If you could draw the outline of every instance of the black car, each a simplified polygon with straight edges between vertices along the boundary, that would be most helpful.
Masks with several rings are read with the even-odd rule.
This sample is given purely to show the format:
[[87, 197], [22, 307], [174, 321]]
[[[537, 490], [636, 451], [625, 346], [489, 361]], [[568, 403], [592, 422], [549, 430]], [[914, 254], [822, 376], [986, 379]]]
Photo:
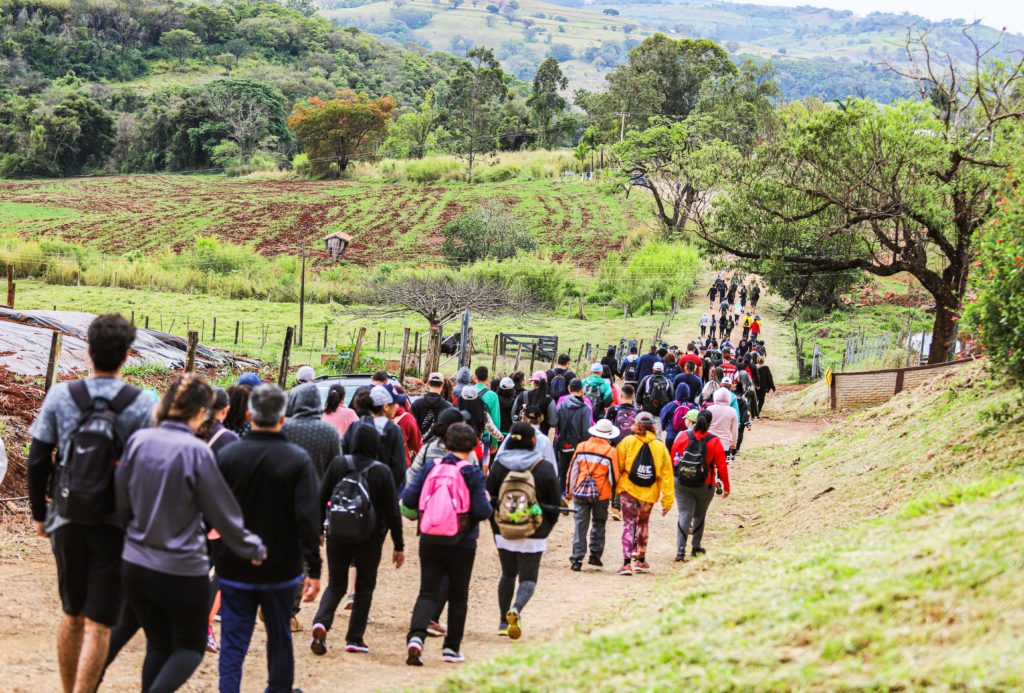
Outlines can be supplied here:
[[[319, 392], [322, 402], [326, 403], [327, 396], [331, 385], [338, 383], [345, 387], [345, 406], [349, 405], [358, 389], [365, 387], [369, 388], [372, 383], [372, 374], [339, 374], [318, 376], [315, 380], [315, 384]], [[399, 382], [393, 375], [389, 375], [390, 383], [394, 386], [399, 386]]]

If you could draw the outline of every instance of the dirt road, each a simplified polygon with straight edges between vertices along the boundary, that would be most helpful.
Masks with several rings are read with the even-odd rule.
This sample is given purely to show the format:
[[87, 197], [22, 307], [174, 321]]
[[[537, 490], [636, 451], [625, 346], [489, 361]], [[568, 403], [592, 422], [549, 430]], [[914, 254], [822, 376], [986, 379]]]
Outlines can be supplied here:
[[[562, 520], [553, 532], [541, 571], [537, 594], [524, 612], [524, 638], [516, 643], [496, 636], [499, 615], [496, 603], [496, 587], [500, 570], [489, 529], [482, 532], [472, 584], [467, 635], [462, 649], [470, 660], [484, 659], [538, 640], [556, 643], [560, 630], [587, 627], [588, 622], [607, 618], [612, 606], [609, 599], [595, 605], [593, 594], [616, 595], [636, 590], [636, 582], [654, 583], [675, 569], [675, 511], [663, 518], [657, 511], [652, 519], [649, 560], [653, 573], [624, 579], [614, 574], [619, 564], [621, 523], [609, 522], [604, 569], [585, 567], [582, 573], [571, 573], [568, 564], [572, 531], [571, 520]], [[440, 641], [430, 640], [422, 670], [404, 665], [404, 638], [418, 583], [418, 565], [411, 523], [405, 528], [410, 546], [409, 563], [398, 572], [389, 565], [383, 565], [372, 611], [374, 618], [366, 637], [372, 651], [368, 656], [343, 653], [344, 615], [329, 640], [330, 650], [323, 658], [310, 654], [307, 633], [296, 636], [296, 685], [306, 691], [372, 691], [422, 686], [437, 680], [452, 666], [440, 662]], [[0, 535], [0, 662], [4, 690], [29, 692], [58, 690], [59, 682], [55, 659], [55, 638], [60, 612], [53, 561], [46, 540], [31, 535], [23, 524], [7, 521]], [[744, 459], [761, 445], [800, 443], [816, 434], [821, 426], [814, 422], [774, 422], [761, 419], [747, 439]], [[108, 672], [103, 690], [124, 691], [137, 690], [145, 639], [137, 635]], [[745, 469], [742, 461], [733, 465], [734, 498], [712, 505], [706, 544], [711, 547], [729, 526], [741, 500]], [[264, 638], [258, 627], [245, 671], [244, 690], [261, 690], [265, 680]], [[185, 690], [208, 691], [217, 688], [216, 655], [208, 656]], [[308, 629], [315, 605], [304, 605], [299, 619]]]

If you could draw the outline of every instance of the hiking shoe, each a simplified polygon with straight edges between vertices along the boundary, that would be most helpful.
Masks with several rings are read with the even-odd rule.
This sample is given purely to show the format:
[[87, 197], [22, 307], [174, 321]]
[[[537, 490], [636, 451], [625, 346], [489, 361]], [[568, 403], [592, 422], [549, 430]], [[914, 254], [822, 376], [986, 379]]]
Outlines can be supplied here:
[[364, 643], [360, 642], [348, 642], [345, 647], [345, 651], [351, 653], [355, 653], [368, 654], [369, 650], [368, 646]]
[[463, 663], [466, 659], [462, 653], [451, 648], [444, 648], [442, 652], [442, 661], [455, 664]]
[[407, 646], [407, 655], [406, 664], [410, 666], [423, 666], [422, 656], [423, 648], [422, 641], [418, 638], [413, 638], [408, 641]]
[[676, 563], [677, 562], [685, 562], [686, 558], [685, 557], [685, 549], [682, 551], [678, 552], [675, 558]]
[[436, 621], [431, 621], [426, 630], [429, 636], [434, 637], [442, 637], [447, 634], [447, 630], [445, 626]]
[[706, 549], [705, 549], [701, 547], [697, 547], [693, 549], [692, 554], [693, 557], [706, 554]]
[[310, 648], [313, 653], [317, 655], [325, 655], [327, 651], [326, 642], [327, 628], [321, 624], [314, 624], [311, 633], [312, 636], [310, 644]]
[[603, 563], [600, 558], [592, 555], [588, 560], [588, 565], [599, 567], [603, 567]]
[[649, 564], [644, 561], [638, 561], [634, 566], [634, 572], [639, 573], [650, 573], [650, 568]]
[[217, 654], [215, 653], [219, 653], [219, 647], [212, 627], [211, 625], [208, 629], [206, 648], [206, 652]]
[[519, 613], [514, 607], [506, 613], [506, 618], [508, 625], [508, 637], [512, 640], [516, 640], [520, 638], [522, 634], [521, 621]]
[[354, 604], [354, 595], [350, 594], [346, 596], [345, 602], [343, 606], [343, 610], [348, 611], [352, 611]]
[[304, 628], [298, 620], [297, 617], [293, 616], [290, 622], [290, 628], [292, 633], [296, 633], [303, 632]]
[[571, 570], [575, 572], [580, 572], [582, 567], [582, 563], [578, 561], [572, 561], [570, 567]]
[[618, 575], [623, 576], [632, 576], [633, 572], [632, 566], [629, 564], [625, 564], [617, 571]]

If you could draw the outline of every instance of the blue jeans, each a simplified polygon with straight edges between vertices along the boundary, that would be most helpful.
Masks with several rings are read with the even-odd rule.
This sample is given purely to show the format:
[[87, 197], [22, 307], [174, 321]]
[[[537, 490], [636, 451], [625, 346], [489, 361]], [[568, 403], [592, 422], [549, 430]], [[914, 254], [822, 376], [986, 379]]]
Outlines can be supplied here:
[[268, 693], [291, 693], [294, 680], [294, 656], [290, 622], [296, 581], [272, 585], [242, 585], [221, 579], [222, 606], [221, 649], [219, 660], [219, 689], [221, 693], [237, 693], [240, 689], [243, 665], [251, 640], [257, 613], [257, 607], [261, 607], [267, 635]]

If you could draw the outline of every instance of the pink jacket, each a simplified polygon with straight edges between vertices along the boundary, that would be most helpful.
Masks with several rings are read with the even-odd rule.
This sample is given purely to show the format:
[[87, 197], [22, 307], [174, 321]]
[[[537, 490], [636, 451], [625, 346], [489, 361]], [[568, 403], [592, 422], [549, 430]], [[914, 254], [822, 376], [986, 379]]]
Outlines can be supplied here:
[[739, 432], [739, 421], [735, 410], [730, 403], [730, 391], [726, 388], [719, 388], [714, 395], [714, 403], [706, 409], [712, 413], [712, 420], [709, 431], [720, 439], [727, 450], [737, 444]]

